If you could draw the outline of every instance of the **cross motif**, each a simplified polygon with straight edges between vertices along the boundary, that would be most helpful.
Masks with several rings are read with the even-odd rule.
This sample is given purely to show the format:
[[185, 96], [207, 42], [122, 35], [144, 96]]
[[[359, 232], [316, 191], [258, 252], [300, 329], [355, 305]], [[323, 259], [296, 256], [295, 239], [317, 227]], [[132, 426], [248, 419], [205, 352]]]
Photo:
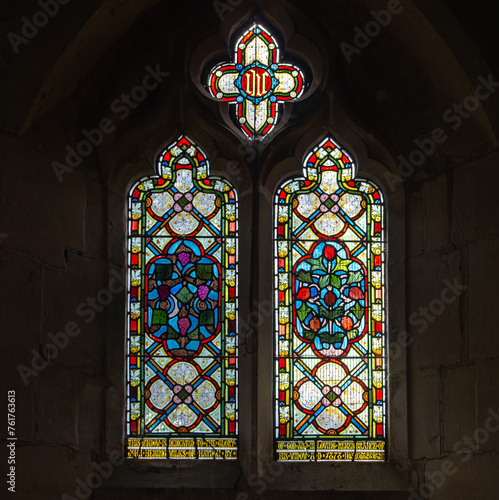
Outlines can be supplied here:
[[259, 25], [255, 23], [237, 42], [235, 50], [235, 63], [222, 63], [212, 69], [208, 78], [210, 92], [214, 97], [236, 105], [236, 119], [245, 135], [250, 139], [261, 138], [270, 132], [278, 121], [278, 104], [297, 99], [304, 92], [304, 77], [302, 71], [294, 65], [279, 63], [279, 48], [271, 34]]

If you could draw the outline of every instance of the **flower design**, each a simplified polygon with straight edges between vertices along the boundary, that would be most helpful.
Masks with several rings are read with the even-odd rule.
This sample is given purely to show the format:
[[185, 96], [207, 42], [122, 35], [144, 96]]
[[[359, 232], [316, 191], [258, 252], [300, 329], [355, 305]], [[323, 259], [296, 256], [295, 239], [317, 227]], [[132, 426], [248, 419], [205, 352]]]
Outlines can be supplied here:
[[383, 339], [380, 337], [375, 337], [373, 338], [372, 339], [372, 345], [373, 353], [377, 355], [381, 355], [383, 346]]
[[343, 155], [342, 151], [338, 148], [334, 148], [331, 152], [331, 156], [336, 159], [338, 159], [342, 157]]
[[207, 170], [206, 166], [199, 166], [197, 170], [197, 174], [199, 178], [204, 179], [207, 177]]
[[188, 405], [192, 403], [193, 399], [192, 398], [193, 387], [191, 385], [187, 384], [183, 386], [176, 384], [173, 389], [174, 396], [173, 397], [173, 402], [177, 404], [184, 403]]
[[235, 254], [236, 246], [236, 242], [234, 238], [228, 238], [226, 242], [226, 248], [228, 253], [231, 254]]
[[328, 154], [328, 152], [322, 147], [321, 147], [317, 150], [316, 154], [317, 158], [321, 159], [325, 158]]
[[229, 420], [234, 421], [235, 419], [236, 410], [235, 407], [235, 403], [228, 403], [226, 404], [225, 413], [226, 416]]
[[279, 376], [279, 389], [282, 390], [286, 390], [289, 386], [289, 373], [280, 373]]
[[321, 212], [325, 213], [329, 211], [335, 214], [339, 212], [340, 206], [338, 205], [339, 197], [337, 194], [333, 194], [329, 195], [325, 193], [320, 196], [321, 203], [320, 208]]
[[279, 290], [285, 290], [287, 287], [288, 289], [288, 274], [286, 273], [280, 273], [279, 276]]
[[289, 308], [285, 306], [280, 306], [279, 309], [279, 323], [281, 324], [285, 324], [289, 322]]
[[145, 394], [149, 408], [157, 413], [162, 413], [166, 415], [165, 422], [171, 427], [180, 432], [182, 428], [192, 430], [195, 426], [218, 406], [220, 395], [218, 384], [212, 379], [201, 374], [201, 369], [196, 363], [184, 361], [176, 361], [166, 367], [163, 375], [164, 379], [157, 376], [150, 381], [146, 389]]
[[321, 403], [326, 407], [332, 404], [332, 405], [336, 407], [340, 406], [342, 402], [340, 397], [342, 390], [337, 386], [332, 387], [325, 385], [322, 389], [322, 393], [325, 396], [321, 399]]
[[131, 249], [132, 253], [138, 253], [141, 251], [141, 247], [142, 241], [141, 243], [141, 238], [134, 237], [131, 241]]
[[140, 337], [136, 336], [132, 336], [131, 338], [130, 345], [130, 352], [134, 354], [140, 352]]
[[138, 369], [132, 369], [130, 373], [130, 381], [132, 386], [135, 387], [139, 385], [140, 383], [140, 370]]
[[178, 146], [174, 146], [170, 151], [172, 156], [174, 157], [179, 156], [182, 152], [182, 151]]
[[285, 257], [288, 253], [289, 252], [288, 247], [288, 245], [286, 241], [281, 241], [279, 242], [278, 243], [278, 254], [280, 258], [281, 258]]
[[373, 243], [372, 248], [372, 253], [375, 255], [380, 255], [381, 253], [382, 248], [380, 243]]
[[135, 420], [140, 417], [141, 413], [140, 412], [140, 403], [131, 403], [131, 407], [130, 414], [131, 420]]
[[176, 193], [174, 196], [175, 205], [174, 203], [174, 209], [176, 212], [180, 212], [184, 211], [189, 212], [192, 210], [193, 206], [192, 204], [193, 196], [190, 192], [186, 193]]
[[[310, 418], [312, 418], [314, 426], [324, 433], [339, 432], [347, 427], [353, 418], [364, 411], [367, 405], [367, 389], [363, 381], [351, 375], [347, 366], [339, 362], [326, 360], [318, 364], [311, 372], [311, 376], [307, 376], [298, 381], [295, 387], [296, 396], [295, 398], [297, 407]], [[355, 373], [362, 373], [358, 366]], [[360, 435], [364, 430], [358, 429]]]
[[206, 217], [213, 213], [217, 208], [217, 204], [218, 198], [215, 196], [217, 195], [200, 192], [199, 191], [193, 199], [192, 203], [196, 210]]
[[381, 321], [382, 319], [382, 311], [381, 304], [380, 304], [377, 303], [372, 305], [372, 318], [376, 321]]
[[234, 386], [236, 381], [236, 373], [234, 369], [230, 369], [226, 370], [226, 383], [230, 386]]
[[147, 301], [148, 307], [146, 331], [155, 340], [162, 343], [167, 354], [179, 357], [191, 356], [199, 353], [202, 348], [202, 342], [211, 339], [220, 329], [219, 309], [220, 297], [220, 267], [213, 259], [204, 255], [202, 248], [194, 241], [183, 240], [174, 242], [165, 248], [165, 256], [154, 260], [147, 270]]
[[381, 221], [381, 206], [379, 205], [372, 205], [371, 210], [371, 216], [373, 220], [377, 222]]
[[287, 205], [285, 206], [279, 206], [278, 211], [278, 221], [279, 223], [283, 223], [287, 221], [288, 219], [288, 207]]
[[214, 185], [214, 189], [222, 192], [230, 190], [230, 188], [225, 182], [218, 180], [217, 180]]
[[230, 319], [232, 320], [235, 319], [235, 303], [233, 302], [227, 302], [226, 305], [226, 316]]
[[279, 423], [284, 424], [289, 421], [290, 417], [290, 410], [289, 406], [280, 406], [279, 409]]
[[228, 269], [226, 275], [226, 281], [228, 285], [232, 287], [235, 286], [236, 280], [236, 278], [235, 269]]
[[373, 418], [376, 423], [381, 424], [383, 421], [383, 408], [381, 404], [378, 404], [373, 406]]
[[285, 192], [289, 193], [293, 193], [299, 190], [300, 188], [299, 182], [298, 181], [294, 181], [290, 183], [284, 188]]
[[172, 175], [172, 168], [168, 166], [164, 166], [164, 164], [160, 166], [162, 174], [164, 178], [171, 179]]
[[147, 180], [137, 186], [138, 189], [142, 191], [148, 191], [154, 188], [152, 180]]
[[372, 186], [369, 184], [365, 182], [361, 182], [360, 185], [360, 191], [363, 192], [368, 193], [372, 193], [376, 191], [376, 189]]
[[226, 218], [230, 221], [235, 221], [236, 219], [236, 214], [235, 205], [233, 204], [228, 204], [226, 208]]
[[373, 385], [377, 388], [379, 389], [383, 387], [383, 374], [382, 370], [376, 369], [378, 370], [373, 371]]
[[136, 319], [140, 317], [141, 312], [140, 303], [138, 302], [132, 302], [130, 305], [131, 318], [134, 319]]
[[364, 268], [360, 262], [350, 256], [348, 250], [342, 243], [336, 242], [327, 243], [321, 242], [312, 247], [310, 254], [299, 260], [294, 269], [293, 299], [293, 315], [297, 320], [294, 326], [296, 334], [304, 341], [310, 343], [317, 354], [327, 357], [340, 357], [349, 349], [350, 343], [357, 341], [365, 332], [367, 327], [366, 320], [365, 295], [366, 281]]
[[287, 341], [279, 340], [279, 356], [288, 356], [289, 352], [289, 342]]
[[227, 337], [226, 342], [226, 351], [231, 354], [234, 354], [236, 351], [236, 341], [235, 337]]
[[132, 210], [131, 208], [132, 215], [132, 219], [138, 219], [140, 218], [142, 214], [142, 210], [141, 205], [140, 203], [132, 203]]
[[131, 285], [134, 286], [139, 286], [141, 283], [141, 275], [140, 270], [131, 270]]

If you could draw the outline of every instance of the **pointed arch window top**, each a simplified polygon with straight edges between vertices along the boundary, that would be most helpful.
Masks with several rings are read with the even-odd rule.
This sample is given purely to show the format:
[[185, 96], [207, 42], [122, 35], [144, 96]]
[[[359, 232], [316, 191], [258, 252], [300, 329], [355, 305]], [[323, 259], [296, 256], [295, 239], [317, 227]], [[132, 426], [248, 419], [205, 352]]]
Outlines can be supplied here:
[[278, 121], [279, 104], [299, 98], [304, 90], [304, 74], [296, 65], [280, 62], [278, 44], [272, 35], [260, 25], [256, 24], [245, 32], [235, 45], [234, 63], [221, 63], [211, 70], [208, 79], [209, 88], [212, 96], [235, 105], [235, 118], [243, 133], [250, 139], [261, 138], [268, 134]]
[[172, 179], [175, 170], [190, 168], [194, 169], [197, 179], [203, 179], [207, 178], [209, 171], [209, 166], [207, 158], [204, 152], [194, 144], [191, 140], [184, 136], [179, 136], [181, 137], [160, 154], [158, 162], [158, 171], [159, 175], [168, 180]]
[[320, 170], [341, 170], [341, 180], [348, 181], [352, 179], [355, 175], [355, 166], [353, 160], [330, 138], [325, 138], [319, 145], [315, 147], [306, 160], [304, 164], [304, 174], [307, 179], [313, 181], [317, 180], [318, 176]]

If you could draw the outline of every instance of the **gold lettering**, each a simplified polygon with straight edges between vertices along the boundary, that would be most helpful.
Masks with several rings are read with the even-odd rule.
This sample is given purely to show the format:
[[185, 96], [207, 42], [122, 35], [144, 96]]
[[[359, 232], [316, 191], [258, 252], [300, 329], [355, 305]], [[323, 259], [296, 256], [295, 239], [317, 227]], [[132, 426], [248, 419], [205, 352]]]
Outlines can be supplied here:
[[268, 84], [269, 76], [267, 72], [259, 73], [256, 68], [251, 68], [244, 74], [245, 82], [245, 90], [248, 95], [252, 97], [261, 97], [268, 92]]

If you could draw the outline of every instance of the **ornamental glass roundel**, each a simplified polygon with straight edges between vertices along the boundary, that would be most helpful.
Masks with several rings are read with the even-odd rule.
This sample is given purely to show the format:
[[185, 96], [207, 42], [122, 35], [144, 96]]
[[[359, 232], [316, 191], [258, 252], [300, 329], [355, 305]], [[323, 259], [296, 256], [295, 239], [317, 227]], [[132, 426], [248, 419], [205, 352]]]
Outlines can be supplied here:
[[192, 141], [182, 136], [161, 154], [158, 163], [158, 175], [140, 180], [130, 191], [128, 225], [128, 275], [127, 410], [126, 414], [127, 442], [127, 456], [139, 458], [168, 458], [237, 459], [238, 420], [237, 415], [238, 386], [237, 377], [237, 230], [237, 193], [224, 179], [210, 177], [207, 157]]
[[209, 90], [213, 97], [230, 103], [235, 113], [235, 120], [245, 135], [250, 139], [261, 138], [268, 134], [276, 124], [279, 118], [279, 106], [284, 102], [294, 100], [301, 96], [304, 90], [304, 77], [302, 71], [292, 64], [280, 62], [278, 45], [272, 35], [260, 25], [255, 24], [237, 41], [234, 51], [234, 62], [219, 64], [211, 70], [208, 79]]
[[278, 191], [275, 198], [275, 268], [276, 278], [275, 305], [275, 452], [278, 460], [327, 461], [377, 461], [385, 459], [386, 411], [386, 370], [385, 337], [386, 328], [385, 277], [386, 244], [385, 240], [383, 196], [372, 182], [354, 178], [355, 172], [352, 160], [332, 139], [327, 138], [314, 148], [305, 161], [304, 169], [305, 177], [287, 182]]

